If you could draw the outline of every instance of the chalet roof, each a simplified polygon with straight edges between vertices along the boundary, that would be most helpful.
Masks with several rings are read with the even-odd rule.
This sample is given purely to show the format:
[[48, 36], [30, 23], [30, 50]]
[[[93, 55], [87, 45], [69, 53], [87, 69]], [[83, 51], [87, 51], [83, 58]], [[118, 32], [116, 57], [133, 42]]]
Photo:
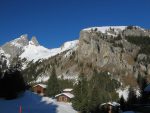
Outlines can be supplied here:
[[44, 84], [37, 84], [32, 87], [34, 87], [38, 86], [38, 85], [44, 88], [46, 88], [48, 86]]
[[74, 98], [74, 95], [70, 93], [61, 93], [55, 96], [56, 97], [63, 95], [67, 96], [69, 98]]
[[120, 104], [116, 102], [109, 102], [101, 104], [101, 106], [106, 105], [116, 106], [120, 106]]
[[70, 88], [67, 88], [62, 91], [64, 92], [70, 92], [74, 89]]

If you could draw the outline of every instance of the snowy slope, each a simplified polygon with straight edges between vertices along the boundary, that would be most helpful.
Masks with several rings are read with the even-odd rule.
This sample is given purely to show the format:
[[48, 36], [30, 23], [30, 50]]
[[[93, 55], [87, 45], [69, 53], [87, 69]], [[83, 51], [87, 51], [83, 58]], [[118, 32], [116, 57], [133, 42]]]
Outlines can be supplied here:
[[[100, 32], [107, 35], [115, 37], [119, 35], [118, 34], [122, 32], [122, 31], [127, 29], [128, 26], [104, 26], [100, 27], [91, 27], [83, 29], [83, 31], [91, 32], [93, 30], [97, 32]], [[142, 28], [138, 26], [132, 26], [137, 29], [142, 30], [145, 32], [146, 31]]]
[[124, 30], [127, 26], [101, 26], [103, 27], [92, 27], [83, 29], [83, 30], [88, 31], [92, 30], [91, 29], [95, 30], [93, 29], [97, 28], [97, 31], [99, 31], [103, 33], [107, 33], [105, 32], [111, 29], [114, 29], [116, 31], [120, 31]]
[[129, 87], [124, 88], [126, 89], [118, 89], [117, 92], [119, 94], [119, 98], [121, 98], [122, 95], [123, 97], [127, 102], [129, 91]]
[[[123, 97], [127, 102], [129, 92], [129, 88], [131, 87], [128, 86], [123, 89], [121, 88], [116, 91], [119, 95], [119, 97], [120, 99], [123, 95]], [[137, 97], [140, 97], [141, 96], [140, 91], [139, 89], [134, 89], [134, 91]]]
[[21, 55], [20, 57], [23, 59], [24, 58], [25, 58], [29, 61], [36, 61], [40, 59], [46, 59], [50, 57], [54, 56], [68, 50], [72, 49], [76, 47], [78, 43], [78, 40], [73, 41], [67, 42], [62, 46], [63, 47], [52, 49], [48, 49], [44, 47], [39, 45], [40, 46], [33, 45], [35, 44], [31, 41], [29, 41], [29, 45], [28, 45], [24, 47], [24, 51]]
[[37, 46], [33, 44], [32, 44], [31, 40], [29, 43], [30, 44], [24, 47], [24, 51], [21, 55], [20, 57], [23, 59], [24, 58], [25, 58], [29, 61], [33, 61], [32, 60], [36, 61], [43, 58], [47, 58], [51, 55], [48, 53], [50, 53], [49, 49], [46, 48], [42, 46]]
[[19, 106], [22, 106], [22, 113], [77, 113], [72, 107], [70, 103], [57, 102], [53, 99], [46, 97], [42, 97], [28, 91], [26, 91], [24, 95], [21, 97], [17, 99], [13, 100], [4, 100], [0, 99], [0, 113], [19, 113]]

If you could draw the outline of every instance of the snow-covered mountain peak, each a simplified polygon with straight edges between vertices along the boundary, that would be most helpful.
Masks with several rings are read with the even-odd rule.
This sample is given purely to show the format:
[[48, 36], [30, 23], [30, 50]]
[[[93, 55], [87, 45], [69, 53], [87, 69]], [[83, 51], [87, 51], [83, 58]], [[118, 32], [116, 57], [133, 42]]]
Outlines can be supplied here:
[[39, 46], [39, 42], [37, 40], [35, 36], [32, 37], [30, 41], [29, 40], [28, 35], [26, 34], [21, 35], [19, 38], [17, 38], [15, 39], [10, 42], [10, 44], [20, 48], [21, 47], [27, 46], [27, 45], [31, 44], [32, 45]]
[[29, 35], [26, 34], [22, 35], [18, 38], [15, 39], [10, 42], [11, 45], [15, 46], [20, 48], [21, 47], [28, 45], [29, 39], [28, 41], [28, 36]]
[[28, 40], [28, 34], [24, 34], [19, 37], [19, 38], [23, 40]]
[[34, 41], [29, 41], [29, 45], [28, 45], [24, 47], [24, 51], [21, 55], [20, 57], [23, 59], [24, 58], [25, 58], [29, 61], [33, 61], [32, 60], [36, 61], [40, 59], [48, 58], [49, 54], [49, 49], [48, 49], [44, 47], [39, 45], [40, 46], [36, 46], [33, 42]]
[[29, 40], [29, 45], [28, 45], [24, 47], [24, 51], [21, 55], [20, 57], [23, 59], [24, 58], [26, 58], [28, 61], [32, 61], [33, 59], [34, 62], [39, 60], [42, 59], [46, 59], [61, 53], [68, 50], [72, 49], [76, 47], [78, 43], [78, 40], [72, 41], [67, 42], [63, 44], [64, 45], [59, 48], [49, 49], [48, 49], [40, 45], [36, 46], [38, 45], [34, 45], [36, 44], [31, 40], [30, 42]]
[[63, 44], [64, 45], [59, 48], [49, 49], [44, 47], [40, 45], [35, 36], [32, 37], [30, 41], [27, 34], [23, 34], [25, 35], [21, 35], [20, 37], [13, 40], [9, 42], [8, 42], [1, 47], [0, 48], [0, 53], [1, 53], [5, 54], [10, 61], [15, 57], [17, 56], [15, 55], [19, 55], [21, 58], [22, 59], [26, 58], [28, 63], [28, 61], [33, 61], [35, 62], [39, 60], [46, 59], [61, 53], [63, 52], [74, 48], [77, 47], [78, 40], [72, 41], [67, 42]]
[[34, 35], [31, 39], [30, 43], [35, 44], [33, 45], [39, 46], [39, 43], [36, 37]]

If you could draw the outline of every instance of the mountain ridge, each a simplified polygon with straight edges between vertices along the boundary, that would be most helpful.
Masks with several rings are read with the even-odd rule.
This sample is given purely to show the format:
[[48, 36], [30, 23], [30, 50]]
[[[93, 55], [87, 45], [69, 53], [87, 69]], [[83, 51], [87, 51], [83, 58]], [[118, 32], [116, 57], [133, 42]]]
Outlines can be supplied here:
[[[20, 37], [13, 40], [9, 42], [7, 42], [3, 45], [0, 48], [1, 51], [0, 52], [6, 54], [7, 57], [8, 55], [8, 59], [12, 60], [15, 56], [19, 55], [21, 58], [22, 59], [26, 58], [28, 61], [32, 61], [32, 60], [36, 61], [41, 59], [48, 58], [55, 55], [67, 50], [72, 49], [75, 45], [77, 42], [77, 40], [64, 43], [60, 48], [49, 49], [44, 47], [45, 46], [40, 45], [38, 41], [34, 35], [31, 39], [30, 41], [27, 34], [23, 34], [25, 35], [21, 35]], [[15, 52], [12, 52], [13, 51]]]
[[[148, 76], [150, 79], [150, 62], [144, 62], [144, 59], [150, 59], [149, 52], [144, 50], [148, 50], [149, 46], [144, 42], [149, 42], [150, 38], [150, 31], [145, 29], [138, 26], [120, 26], [122, 27], [117, 26], [113, 27], [114, 26], [109, 26], [105, 27], [93, 27], [84, 29], [80, 31], [80, 35], [79, 40], [64, 43], [60, 48], [50, 49], [47, 50], [52, 52], [50, 57], [42, 58], [43, 56], [34, 61], [30, 60], [28, 61], [33, 63], [27, 63], [24, 69], [25, 76], [29, 79], [27, 80], [37, 82], [35, 81], [42, 82], [39, 78], [51, 76], [51, 70], [54, 65], [56, 68], [56, 72], [59, 78], [76, 80], [81, 72], [89, 78], [93, 75], [93, 70], [97, 70], [98, 72], [102, 71], [106, 71], [112, 74], [114, 78], [121, 82], [125, 85], [132, 85], [136, 86], [136, 77], [140, 74], [143, 76]], [[34, 55], [37, 56], [40, 52], [36, 51]], [[36, 50], [41, 45], [35, 46]], [[34, 53], [34, 49], [28, 53]], [[25, 47], [33, 46], [32, 44], [28, 44], [30, 45]], [[148, 49], [143, 49], [146, 47]], [[144, 45], [140, 43], [146, 44]], [[130, 77], [130, 81], [128, 80]], [[25, 55], [29, 56], [28, 54]], [[30, 50], [32, 49], [27, 49]]]

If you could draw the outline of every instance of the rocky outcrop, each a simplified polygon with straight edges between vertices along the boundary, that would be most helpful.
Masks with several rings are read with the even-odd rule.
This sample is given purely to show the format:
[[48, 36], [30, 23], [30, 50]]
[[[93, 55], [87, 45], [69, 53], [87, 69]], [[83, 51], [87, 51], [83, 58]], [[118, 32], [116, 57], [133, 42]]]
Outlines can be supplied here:
[[34, 35], [31, 39], [31, 40], [35, 46], [39, 46], [40, 45], [35, 36]]
[[20, 37], [10, 42], [8, 42], [2, 46], [0, 48], [6, 53], [4, 54], [9, 54], [10, 57], [8, 58], [11, 60], [18, 55], [20, 55], [23, 51], [23, 47], [27, 45], [28, 45], [29, 42], [28, 37], [27, 35], [21, 35]]
[[11, 61], [14, 57], [19, 56], [24, 52], [24, 47], [29, 45], [29, 43], [31, 43], [36, 46], [39, 46], [39, 44], [36, 38], [37, 37], [32, 37], [32, 38], [30, 41], [27, 34], [23, 34], [25, 35], [21, 35], [20, 37], [13, 40], [9, 42], [8, 42], [0, 47], [0, 51], [1, 50], [0, 52], [2, 52], [7, 56], [9, 57], [7, 58]]

